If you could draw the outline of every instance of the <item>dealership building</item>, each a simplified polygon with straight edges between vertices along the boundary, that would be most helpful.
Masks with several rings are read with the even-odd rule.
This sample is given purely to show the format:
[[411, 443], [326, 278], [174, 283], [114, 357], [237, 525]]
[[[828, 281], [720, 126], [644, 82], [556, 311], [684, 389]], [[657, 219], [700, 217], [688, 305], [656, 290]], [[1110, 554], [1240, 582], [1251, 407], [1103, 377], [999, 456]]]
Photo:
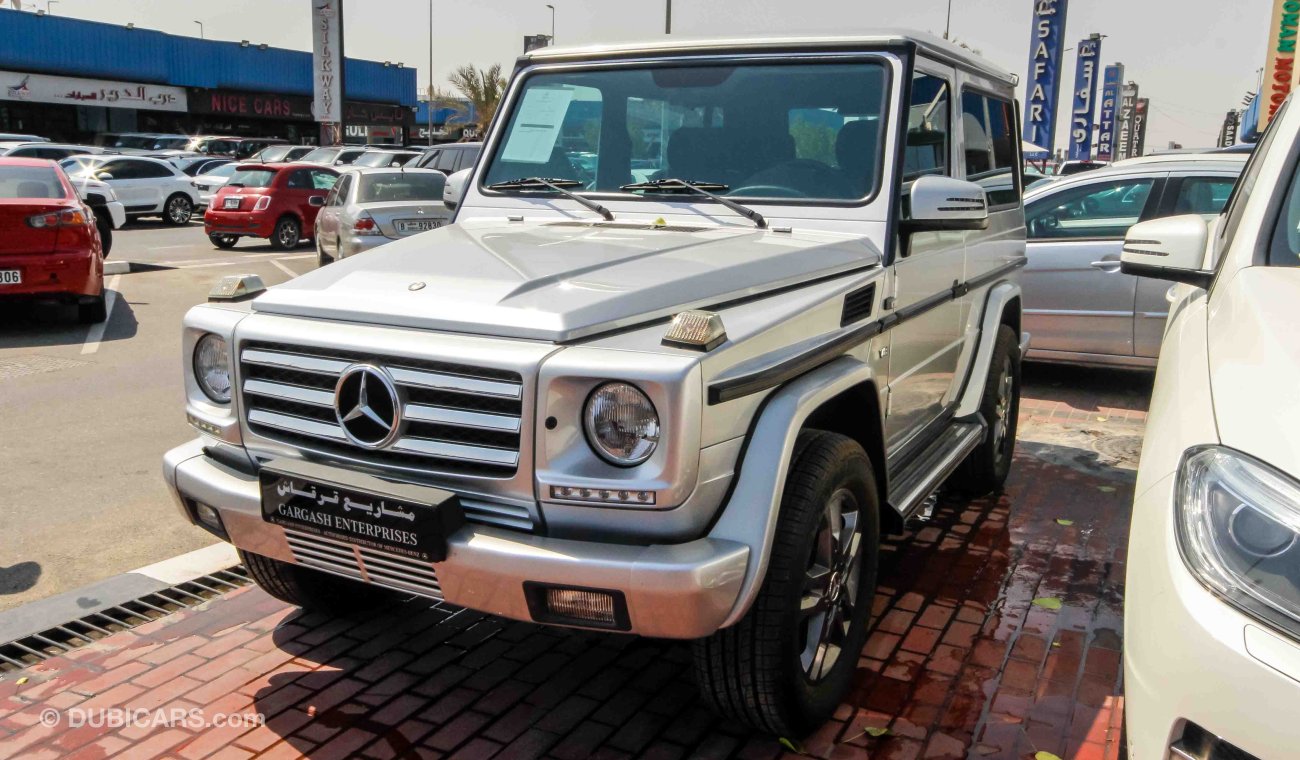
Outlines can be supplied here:
[[[312, 54], [245, 42], [208, 41], [142, 29], [0, 8], [0, 132], [33, 133], [61, 141], [88, 142], [104, 132], [144, 132], [282, 137], [297, 143], [318, 143], [320, 129], [312, 115]], [[347, 58], [344, 64], [344, 140], [349, 143], [403, 143], [416, 141], [416, 71], [401, 65]]]

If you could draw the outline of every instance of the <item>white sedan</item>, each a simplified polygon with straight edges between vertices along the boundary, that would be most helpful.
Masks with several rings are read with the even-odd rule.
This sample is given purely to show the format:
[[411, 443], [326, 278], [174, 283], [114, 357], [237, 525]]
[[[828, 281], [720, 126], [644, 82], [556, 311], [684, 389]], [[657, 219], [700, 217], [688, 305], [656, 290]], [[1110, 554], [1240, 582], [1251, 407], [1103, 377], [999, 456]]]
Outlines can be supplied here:
[[199, 195], [199, 206], [205, 208], [210, 205], [212, 199], [221, 188], [225, 186], [240, 164], [233, 162], [228, 162], [219, 165], [204, 173], [195, 176], [192, 183]]
[[1128, 230], [1121, 258], [1124, 272], [1174, 283], [1136, 486], [1127, 563], [1124, 621], [1126, 714], [1129, 753], [1133, 760], [1176, 758], [1293, 758], [1300, 752], [1300, 439], [1300, 401], [1300, 343], [1296, 331], [1296, 305], [1300, 300], [1300, 105], [1292, 100], [1283, 106], [1244, 170], [1224, 213], [1208, 224], [1198, 215], [1177, 216], [1141, 223]]
[[111, 186], [124, 206], [128, 217], [161, 216], [165, 223], [175, 225], [188, 224], [200, 202], [198, 191], [191, 183], [191, 178], [167, 161], [145, 157], [111, 156], [75, 156], [60, 162], [75, 185], [84, 178], [101, 180]]

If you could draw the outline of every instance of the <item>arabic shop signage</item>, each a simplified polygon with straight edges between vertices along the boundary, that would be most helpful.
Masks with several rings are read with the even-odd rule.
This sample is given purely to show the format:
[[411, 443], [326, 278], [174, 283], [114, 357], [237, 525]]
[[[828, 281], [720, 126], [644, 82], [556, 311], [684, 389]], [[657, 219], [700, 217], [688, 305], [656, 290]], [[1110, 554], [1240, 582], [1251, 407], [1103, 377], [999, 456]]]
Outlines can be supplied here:
[[1134, 126], [1134, 114], [1139, 91], [1138, 85], [1132, 81], [1120, 87], [1120, 104], [1118, 112], [1117, 131], [1114, 160], [1121, 160], [1138, 155], [1133, 150], [1135, 133]]
[[188, 107], [186, 93], [183, 88], [149, 84], [25, 73], [0, 70], [0, 100], [169, 111], [186, 112]]
[[1055, 120], [1059, 80], [1061, 69], [1063, 32], [1066, 20], [1067, 0], [1034, 0], [1032, 20], [1023, 139], [1046, 150], [1046, 154], [1027, 154], [1026, 158], [1036, 159], [1045, 158], [1053, 152], [1055, 135]]
[[310, 0], [312, 11], [314, 97], [312, 109], [316, 121], [326, 123], [337, 124], [342, 122], [343, 94], [343, 64], [342, 15], [341, 0]]
[[1236, 144], [1239, 125], [1239, 112], [1235, 110], [1231, 110], [1227, 112], [1217, 143], [1217, 147], [1229, 147]]
[[1263, 90], [1258, 97], [1268, 97], [1267, 103], [1261, 104], [1258, 129], [1261, 133], [1292, 89], [1295, 78], [1295, 68], [1297, 44], [1297, 35], [1300, 30], [1300, 0], [1275, 0], [1269, 28], [1269, 48], [1267, 52], [1263, 81]]
[[1106, 67], [1103, 78], [1100, 107], [1098, 117], [1097, 161], [1113, 161], [1114, 152], [1121, 84], [1123, 80], [1124, 68], [1121, 62]]
[[275, 119], [309, 121], [313, 119], [311, 98], [305, 96], [224, 90], [211, 90], [191, 88], [189, 92], [189, 100], [192, 113]]
[[1095, 34], [1077, 44], [1078, 52], [1071, 123], [1069, 156], [1071, 160], [1087, 160], [1091, 158], [1092, 140], [1101, 44], [1101, 35]]

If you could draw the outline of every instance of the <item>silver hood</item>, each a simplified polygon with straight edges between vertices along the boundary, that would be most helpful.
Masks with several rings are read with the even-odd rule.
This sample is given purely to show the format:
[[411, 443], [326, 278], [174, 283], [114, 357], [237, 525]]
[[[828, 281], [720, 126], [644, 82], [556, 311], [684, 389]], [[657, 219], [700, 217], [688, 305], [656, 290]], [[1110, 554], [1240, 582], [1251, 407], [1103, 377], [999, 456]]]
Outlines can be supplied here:
[[473, 220], [418, 235], [327, 266], [269, 290], [252, 303], [256, 312], [562, 342], [667, 316], [679, 310], [745, 297], [880, 263], [880, 253], [868, 237], [821, 232], [777, 232], [739, 227], [656, 227], [637, 223], [602, 225], [574, 222], [533, 223]]

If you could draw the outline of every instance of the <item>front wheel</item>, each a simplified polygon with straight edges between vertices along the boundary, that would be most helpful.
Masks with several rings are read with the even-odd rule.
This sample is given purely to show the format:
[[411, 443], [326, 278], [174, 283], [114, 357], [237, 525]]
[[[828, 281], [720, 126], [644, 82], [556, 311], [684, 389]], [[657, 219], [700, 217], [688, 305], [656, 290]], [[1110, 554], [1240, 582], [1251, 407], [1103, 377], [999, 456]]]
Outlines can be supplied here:
[[398, 595], [385, 589], [371, 586], [355, 581], [239, 549], [238, 553], [244, 566], [256, 584], [273, 597], [308, 610], [316, 610], [333, 614], [347, 614], [374, 608], [382, 603], [398, 601]]
[[807, 430], [799, 434], [786, 484], [768, 566], [758, 597], [740, 622], [695, 643], [695, 673], [702, 696], [717, 712], [778, 736], [797, 737], [810, 733], [831, 716], [849, 690], [866, 637], [876, 583], [879, 548], [879, 502], [871, 462], [862, 447], [850, 438], [826, 431]]
[[111, 250], [113, 241], [113, 226], [109, 213], [106, 208], [100, 208], [94, 210], [96, 228], [101, 239], [101, 249], [104, 258], [107, 258]]
[[316, 242], [318, 264], [318, 268], [323, 267], [334, 262], [335, 258], [325, 253], [318, 235]]
[[289, 216], [279, 220], [274, 229], [271, 241], [272, 247], [278, 250], [288, 250], [296, 247], [300, 239], [301, 232], [297, 221]]
[[178, 193], [169, 197], [165, 203], [163, 219], [166, 224], [176, 226], [188, 224], [193, 216], [194, 206], [192, 201], [187, 196]]
[[1020, 352], [1016, 334], [1009, 326], [1001, 325], [998, 330], [979, 412], [987, 427], [985, 439], [975, 448], [952, 477], [950, 483], [969, 495], [983, 495], [1001, 488], [1008, 477], [1014, 452], [1020, 396], [1021, 372]]

